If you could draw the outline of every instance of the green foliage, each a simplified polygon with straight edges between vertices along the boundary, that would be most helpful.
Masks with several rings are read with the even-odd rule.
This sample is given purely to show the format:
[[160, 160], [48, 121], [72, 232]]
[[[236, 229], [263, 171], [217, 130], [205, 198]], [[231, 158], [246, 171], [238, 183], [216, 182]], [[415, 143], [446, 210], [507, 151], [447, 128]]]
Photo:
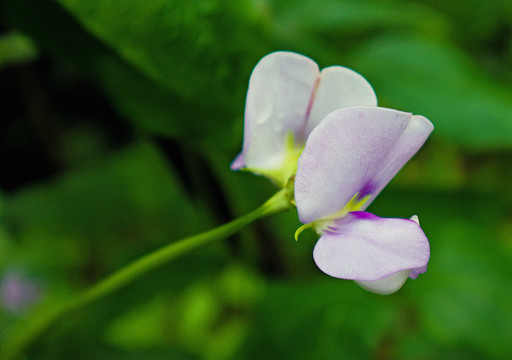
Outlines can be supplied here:
[[37, 50], [31, 39], [19, 33], [13, 32], [14, 33], [7, 34], [0, 37], [0, 69], [11, 64], [26, 62], [32, 60], [37, 57]]
[[[248, 70], [246, 63], [240, 68], [244, 56], [253, 51], [251, 44], [258, 41], [258, 29], [252, 15], [249, 1], [229, 1], [225, 3], [214, 1], [179, 1], [157, 0], [148, 2], [136, 1], [89, 1], [63, 0], [59, 1], [86, 29], [116, 52], [124, 60], [142, 72], [155, 82], [194, 103], [200, 98], [201, 103], [208, 106], [232, 107], [231, 97], [243, 100], [243, 88], [239, 79], [244, 78], [242, 71]], [[209, 78], [210, 82], [205, 82], [204, 78]], [[212, 43], [217, 45], [212, 50]]]
[[[243, 2], [234, 1], [229, 11], [214, 2], [165, 2], [101, 2], [101, 7], [92, 2], [64, 2], [71, 14], [52, 1], [48, 0], [39, 2], [23, 1], [6, 1], [5, 7], [9, 20], [21, 27], [41, 42], [46, 49], [75, 69], [89, 80], [99, 85], [106, 93], [120, 112], [145, 130], [173, 136], [226, 138], [230, 133], [229, 123], [235, 115], [243, 109], [245, 87], [252, 64], [247, 59], [255, 62], [267, 49], [263, 43], [260, 47], [251, 45], [260, 34], [259, 28], [248, 27], [255, 19], [242, 17], [250, 10]], [[239, 39], [233, 43], [227, 35]], [[237, 32], [237, 26], [243, 26], [243, 30]], [[216, 44], [213, 54], [211, 50], [212, 44]], [[84, 27], [77, 21], [84, 21]], [[196, 11], [199, 3], [201, 11]], [[209, 119], [202, 122], [196, 119]], [[244, 33], [248, 38], [240, 37]]]
[[436, 135], [441, 136], [470, 149], [503, 149], [512, 147], [512, 94], [510, 88], [483, 74], [467, 55], [449, 45], [435, 42], [427, 39], [398, 36], [382, 36], [370, 41], [359, 49], [353, 56], [351, 63], [357, 65], [361, 72], [367, 76], [380, 96], [381, 105], [415, 112], [436, 120]]
[[[328, 278], [315, 267], [311, 254], [316, 235], [306, 231], [297, 243], [292, 236], [299, 224], [293, 211], [262, 221], [224, 243], [207, 248], [155, 271], [71, 318], [43, 338], [28, 355], [28, 359], [208, 359], [464, 359], [508, 358], [512, 337], [512, 257], [511, 188], [512, 164], [512, 7], [507, 0], [482, 1], [326, 0], [307, 2], [295, 0], [241, 1], [4, 0], [0, 4], [5, 33], [0, 39], [0, 69], [6, 121], [1, 129], [0, 144], [4, 153], [2, 174], [16, 175], [21, 161], [29, 161], [28, 167], [47, 169], [38, 176], [19, 175], [18, 183], [2, 187], [0, 199], [0, 278], [11, 269], [20, 269], [40, 286], [43, 295], [37, 304], [21, 313], [8, 312], [0, 305], [0, 343], [17, 331], [24, 332], [23, 322], [43, 316], [58, 301], [69, 298], [137, 257], [183, 236], [201, 231], [254, 209], [275, 190], [265, 179], [228, 170], [242, 142], [244, 98], [251, 70], [262, 55], [281, 49], [301, 52], [318, 61], [321, 67], [337, 64], [356, 69], [374, 85], [380, 105], [426, 115], [436, 128], [427, 144], [371, 206], [381, 216], [409, 217], [417, 213], [431, 244], [432, 255], [428, 272], [389, 298], [366, 293], [351, 282]], [[56, 133], [65, 167], [50, 163], [43, 131]], [[45, 98], [29, 89], [24, 73], [36, 73], [29, 85], [41, 85]], [[84, 109], [75, 109], [68, 93], [84, 98]], [[24, 151], [14, 152], [9, 146], [22, 138], [34, 139], [18, 145]], [[35, 146], [34, 160], [19, 156]], [[45, 113], [39, 103], [46, 103], [51, 111]]]

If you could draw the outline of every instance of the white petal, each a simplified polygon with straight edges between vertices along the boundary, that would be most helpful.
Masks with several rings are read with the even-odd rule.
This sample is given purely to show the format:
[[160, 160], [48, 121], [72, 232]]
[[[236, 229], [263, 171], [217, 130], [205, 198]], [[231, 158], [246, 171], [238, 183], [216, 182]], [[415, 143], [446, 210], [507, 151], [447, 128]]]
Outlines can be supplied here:
[[324, 117], [331, 112], [346, 107], [360, 105], [377, 106], [377, 99], [372, 87], [366, 79], [358, 73], [345, 67], [339, 66], [332, 66], [323, 69], [320, 74], [320, 82], [315, 94], [312, 107], [307, 126], [307, 133], [309, 134], [313, 128], [317, 126]]
[[309, 105], [319, 74], [318, 66], [314, 61], [304, 56], [290, 52], [274, 52], [262, 58], [253, 71], [250, 80], [246, 103], [244, 136], [243, 159], [246, 167], [258, 169], [275, 169], [281, 166], [286, 150], [286, 139], [291, 133], [297, 142], [303, 143], [305, 136], [305, 124]]
[[371, 281], [355, 281], [357, 284], [366, 290], [378, 294], [383, 295], [387, 295], [392, 294], [399, 290], [403, 286], [409, 275], [410, 270], [403, 270], [398, 272], [380, 279]]

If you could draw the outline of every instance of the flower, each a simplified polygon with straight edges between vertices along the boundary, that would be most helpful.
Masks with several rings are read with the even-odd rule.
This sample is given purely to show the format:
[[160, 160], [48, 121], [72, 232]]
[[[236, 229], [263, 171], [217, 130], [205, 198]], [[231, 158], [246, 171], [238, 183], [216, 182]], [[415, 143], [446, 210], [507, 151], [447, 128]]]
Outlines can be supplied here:
[[283, 187], [291, 175], [295, 174], [297, 161], [309, 133], [327, 114], [335, 110], [354, 105], [377, 105], [376, 96], [370, 84], [360, 74], [341, 66], [332, 66], [325, 68], [320, 72], [317, 64], [309, 58], [296, 53], [280, 51], [272, 53], [262, 58], [254, 69], [250, 78], [245, 110], [243, 150], [235, 159], [230, 167], [235, 170], [245, 169], [257, 174], [266, 176]]
[[0, 303], [5, 310], [12, 313], [19, 313], [27, 309], [39, 300], [40, 296], [40, 288], [34, 280], [28, 277], [22, 272], [14, 270], [10, 270], [4, 274], [0, 280]]
[[313, 227], [321, 236], [315, 247], [314, 258], [320, 269], [331, 276], [354, 280], [363, 287], [376, 293], [387, 294], [397, 291], [409, 277], [414, 278], [425, 271], [430, 255], [429, 244], [416, 215], [409, 219], [384, 219], [364, 211], [399, 170], [420, 148], [434, 128], [428, 119], [403, 112], [376, 107], [377, 101], [371, 85], [358, 73], [340, 66], [331, 66], [320, 71], [316, 63], [307, 57], [292, 52], [275, 52], [266, 56], [256, 65], [250, 79], [246, 105], [243, 149], [230, 166], [233, 170], [244, 169], [269, 178], [284, 187], [295, 173], [295, 201], [301, 222], [305, 225], [297, 231], [296, 236], [304, 228]]
[[409, 277], [413, 279], [425, 272], [430, 254], [429, 244], [416, 216], [410, 219], [381, 218], [364, 211], [393, 177], [420, 148], [433, 130], [433, 124], [424, 117], [389, 109], [374, 107], [355, 106], [331, 112], [310, 134], [297, 165], [294, 194], [300, 221], [305, 225], [298, 232], [307, 227], [313, 227], [321, 236], [314, 249], [313, 257], [318, 267], [328, 275], [338, 278], [355, 280], [365, 289], [382, 294], [389, 294], [398, 290]]

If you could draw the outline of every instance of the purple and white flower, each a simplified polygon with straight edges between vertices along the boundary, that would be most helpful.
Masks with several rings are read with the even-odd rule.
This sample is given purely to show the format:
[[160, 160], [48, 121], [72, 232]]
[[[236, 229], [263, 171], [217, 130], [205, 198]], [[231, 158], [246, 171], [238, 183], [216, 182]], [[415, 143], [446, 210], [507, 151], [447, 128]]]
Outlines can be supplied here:
[[389, 294], [398, 290], [408, 277], [413, 278], [426, 271], [430, 253], [428, 241], [416, 217], [409, 219], [381, 218], [364, 211], [368, 206], [395, 175], [420, 148], [433, 130], [433, 124], [424, 117], [389, 109], [374, 107], [355, 106], [331, 112], [315, 128], [308, 137], [305, 147], [298, 161], [295, 183], [295, 199], [300, 221], [307, 227], [313, 227], [321, 236], [315, 247], [313, 256], [318, 267], [328, 275], [339, 278], [356, 280], [365, 289], [382, 294]]
[[266, 176], [283, 187], [295, 173], [294, 194], [300, 221], [305, 225], [298, 230], [296, 235], [305, 228], [314, 228], [321, 236], [314, 249], [314, 259], [320, 269], [333, 277], [354, 280], [365, 289], [381, 294], [389, 294], [398, 290], [408, 277], [415, 278], [426, 270], [430, 254], [429, 244], [416, 215], [409, 219], [397, 219], [381, 218], [364, 211], [400, 169], [420, 148], [433, 130], [431, 122], [424, 117], [394, 110], [376, 107], [377, 99], [370, 84], [358, 73], [341, 66], [331, 66], [320, 71], [316, 63], [307, 57], [292, 52], [275, 52], [264, 57], [254, 69], [250, 79], [246, 105], [243, 150], [232, 163], [232, 170], [245, 169], [257, 174]]
[[297, 161], [309, 134], [329, 112], [350, 106], [359, 105], [377, 106], [377, 100], [371, 85], [360, 75], [352, 70], [341, 66], [330, 66], [320, 71], [318, 66], [312, 59], [296, 53], [280, 51], [272, 53], [262, 58], [253, 71], [250, 79], [246, 102], [244, 126], [244, 137], [243, 150], [232, 163], [231, 168], [235, 170], [244, 168], [254, 173], [267, 176], [280, 185], [284, 185], [290, 176], [295, 173]]

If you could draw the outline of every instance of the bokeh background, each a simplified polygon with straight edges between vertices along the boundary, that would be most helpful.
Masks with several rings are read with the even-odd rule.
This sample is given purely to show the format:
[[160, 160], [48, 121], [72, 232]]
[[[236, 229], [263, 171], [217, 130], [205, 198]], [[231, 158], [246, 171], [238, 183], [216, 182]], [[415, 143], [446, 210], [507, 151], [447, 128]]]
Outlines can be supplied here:
[[294, 211], [258, 222], [233, 237], [190, 254], [157, 270], [62, 322], [34, 345], [28, 359], [474, 359], [508, 359], [512, 350], [512, 3], [508, 0], [427, 0], [423, 1], [295, 0], [124, 0], [2, 0], [0, 44], [0, 342], [24, 331], [24, 322], [32, 321], [136, 258], [174, 240], [216, 226], [255, 208], [276, 190], [267, 180], [245, 173], [232, 173], [228, 166], [242, 145], [244, 101], [250, 72], [260, 58], [273, 50], [291, 50], [310, 56], [322, 66], [345, 65], [363, 74], [375, 88], [380, 105], [427, 116], [436, 128], [425, 146], [373, 203], [369, 210], [381, 216], [409, 217], [417, 213], [433, 250], [427, 273], [408, 283], [397, 294], [385, 297], [365, 292], [352, 282], [330, 278], [317, 270], [311, 256], [316, 236], [306, 231], [297, 243], [292, 236], [299, 223]]

